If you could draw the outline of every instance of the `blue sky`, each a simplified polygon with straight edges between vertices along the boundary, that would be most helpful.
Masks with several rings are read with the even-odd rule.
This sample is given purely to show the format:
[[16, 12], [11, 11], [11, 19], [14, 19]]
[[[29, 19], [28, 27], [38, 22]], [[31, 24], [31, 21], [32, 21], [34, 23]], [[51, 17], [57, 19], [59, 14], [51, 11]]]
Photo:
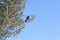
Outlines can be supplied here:
[[36, 17], [34, 21], [30, 23], [27, 23], [25, 26], [25, 27], [20, 34], [19, 34], [15, 37], [14, 38], [10, 38], [10, 40], [60, 40], [60, 0], [28, 0], [26, 1], [26, 5], [25, 12], [23, 12], [27, 15], [36, 14]]

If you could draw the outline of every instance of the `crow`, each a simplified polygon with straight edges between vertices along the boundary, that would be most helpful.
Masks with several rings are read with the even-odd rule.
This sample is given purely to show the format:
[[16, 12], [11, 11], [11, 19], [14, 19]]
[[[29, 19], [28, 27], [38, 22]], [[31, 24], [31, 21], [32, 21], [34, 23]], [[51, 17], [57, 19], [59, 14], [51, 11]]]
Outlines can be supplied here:
[[28, 16], [27, 15], [25, 22], [27, 22], [28, 21], [30, 17]]

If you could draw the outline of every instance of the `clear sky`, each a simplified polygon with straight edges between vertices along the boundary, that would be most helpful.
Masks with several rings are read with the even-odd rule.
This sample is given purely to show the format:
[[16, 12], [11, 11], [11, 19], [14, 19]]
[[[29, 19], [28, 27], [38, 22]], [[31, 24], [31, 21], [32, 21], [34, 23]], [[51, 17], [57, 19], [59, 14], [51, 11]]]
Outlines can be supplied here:
[[60, 0], [28, 0], [26, 1], [26, 5], [25, 12], [23, 12], [27, 15], [36, 14], [36, 17], [34, 21], [30, 23], [27, 23], [25, 27], [20, 34], [19, 34], [15, 37], [14, 38], [10, 38], [10, 40], [60, 40]]

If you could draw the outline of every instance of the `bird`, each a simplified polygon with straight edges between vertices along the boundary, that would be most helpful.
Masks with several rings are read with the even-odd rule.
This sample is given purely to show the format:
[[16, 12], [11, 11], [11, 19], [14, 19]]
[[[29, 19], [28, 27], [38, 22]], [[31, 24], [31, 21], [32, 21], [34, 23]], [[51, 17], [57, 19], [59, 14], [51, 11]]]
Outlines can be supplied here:
[[31, 17], [27, 16], [25, 22], [27, 22], [30, 18]]

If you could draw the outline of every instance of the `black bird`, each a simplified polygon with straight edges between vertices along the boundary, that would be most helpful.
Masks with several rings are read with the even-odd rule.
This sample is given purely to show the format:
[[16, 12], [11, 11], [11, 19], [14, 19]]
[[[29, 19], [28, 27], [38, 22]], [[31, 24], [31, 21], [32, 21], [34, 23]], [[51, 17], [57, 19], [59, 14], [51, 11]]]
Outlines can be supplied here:
[[30, 17], [28, 16], [27, 15], [25, 22], [27, 22], [28, 21]]

